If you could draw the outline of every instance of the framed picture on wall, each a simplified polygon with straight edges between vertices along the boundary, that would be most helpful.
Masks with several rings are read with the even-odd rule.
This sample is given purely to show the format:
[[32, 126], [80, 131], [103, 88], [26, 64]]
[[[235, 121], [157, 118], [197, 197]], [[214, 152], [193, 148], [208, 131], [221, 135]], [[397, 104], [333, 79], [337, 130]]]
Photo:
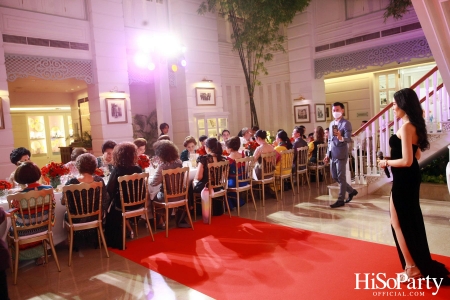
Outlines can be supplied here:
[[4, 119], [3, 114], [3, 110], [2, 106], [3, 102], [2, 98], [0, 98], [0, 129], [5, 129]]
[[295, 123], [309, 123], [310, 121], [310, 105], [308, 104], [304, 105], [300, 105], [294, 106], [294, 117]]
[[106, 101], [107, 123], [110, 124], [127, 123], [127, 119], [126, 100], [125, 98], [107, 98]]
[[324, 104], [315, 104], [315, 118], [316, 122], [325, 122], [326, 120], [326, 105]]
[[343, 116], [347, 119], [349, 118], [348, 103], [349, 102], [343, 102], [344, 108], [344, 112]]
[[216, 104], [215, 93], [215, 89], [213, 88], [196, 88], [196, 102], [197, 106], [215, 106]]
[[327, 104], [326, 107], [326, 120], [331, 120], [332, 118], [332, 109], [331, 104]]

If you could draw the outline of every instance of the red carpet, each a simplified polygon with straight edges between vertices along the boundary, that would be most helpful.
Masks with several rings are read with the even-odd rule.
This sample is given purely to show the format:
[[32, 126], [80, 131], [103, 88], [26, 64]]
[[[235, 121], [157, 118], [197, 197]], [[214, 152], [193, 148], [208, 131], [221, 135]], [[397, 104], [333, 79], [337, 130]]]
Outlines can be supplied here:
[[[422, 282], [421, 289], [408, 289], [408, 284], [402, 284], [396, 289], [394, 281], [395, 273], [401, 271], [397, 252], [394, 247], [266, 223], [235, 217], [222, 216], [213, 218], [211, 226], [198, 222], [194, 223], [195, 231], [188, 229], [169, 229], [169, 238], [165, 238], [164, 232], [156, 234], [154, 243], [149, 237], [128, 242], [126, 251], [111, 250], [115, 253], [153, 270], [216, 299], [365, 299], [413, 297], [419, 299], [450, 299], [450, 287], [441, 287], [436, 295], [432, 297], [432, 292], [436, 292], [436, 286], [430, 282], [430, 289], [426, 289], [426, 281]], [[381, 289], [365, 289], [365, 283], [360, 283], [360, 289], [356, 289], [356, 273], [361, 273], [360, 281], [365, 279], [363, 273], [369, 273], [368, 288], [372, 288], [372, 281]], [[435, 255], [432, 257], [450, 267], [450, 257]], [[377, 273], [386, 273], [380, 277], [382, 281], [375, 280]], [[386, 280], [391, 289], [381, 287]]]

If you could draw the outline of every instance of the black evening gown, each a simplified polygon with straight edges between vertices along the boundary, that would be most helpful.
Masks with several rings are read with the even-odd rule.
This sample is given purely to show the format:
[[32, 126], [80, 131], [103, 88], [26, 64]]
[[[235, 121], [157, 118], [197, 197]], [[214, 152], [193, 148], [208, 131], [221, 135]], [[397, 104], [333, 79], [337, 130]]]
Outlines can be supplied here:
[[[421, 180], [421, 175], [418, 160], [414, 157], [411, 167], [400, 167], [402, 168], [391, 167], [393, 178], [393, 182], [391, 196], [398, 217], [399, 223], [409, 251], [416, 265], [419, 269], [424, 277], [430, 276], [430, 278], [444, 278], [442, 284], [446, 285], [450, 285], [450, 278], [447, 277], [449, 272], [443, 264], [432, 259], [429, 250], [423, 217], [419, 201], [419, 195]], [[389, 141], [391, 149], [391, 159], [398, 159], [402, 158], [401, 140], [394, 134]], [[402, 269], [405, 269], [405, 261], [399, 246], [394, 229], [392, 228], [394, 238], [402, 265]], [[412, 145], [414, 155], [419, 146]]]

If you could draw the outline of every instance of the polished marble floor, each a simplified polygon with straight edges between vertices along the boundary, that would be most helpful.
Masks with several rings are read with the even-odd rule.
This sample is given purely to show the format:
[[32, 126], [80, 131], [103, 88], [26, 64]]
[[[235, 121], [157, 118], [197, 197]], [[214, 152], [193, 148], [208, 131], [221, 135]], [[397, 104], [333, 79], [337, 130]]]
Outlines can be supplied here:
[[[103, 251], [84, 247], [74, 254], [72, 267], [68, 267], [68, 250], [66, 245], [57, 245], [57, 252], [61, 267], [61, 272], [57, 271], [56, 265], [50, 257], [49, 265], [35, 266], [33, 262], [21, 264], [17, 285], [13, 285], [11, 276], [9, 276], [9, 290], [11, 299], [173, 299], [210, 299], [210, 297], [110, 252], [110, 258], [106, 258]], [[244, 205], [241, 209], [241, 217], [275, 223], [282, 225], [383, 244], [394, 245], [389, 222], [388, 197], [370, 195], [356, 198], [344, 207], [332, 209], [327, 206], [335, 201], [327, 195], [326, 185], [322, 185], [318, 188], [302, 188], [299, 194], [293, 195], [291, 190], [284, 194], [284, 199], [278, 202], [274, 199], [266, 199], [266, 204], [263, 208], [257, 200], [258, 208], [256, 212], [253, 205]], [[432, 253], [450, 256], [450, 240], [442, 237], [450, 237], [450, 202], [422, 200], [421, 205], [424, 216], [430, 249]], [[143, 222], [139, 231], [141, 235], [146, 231]]]

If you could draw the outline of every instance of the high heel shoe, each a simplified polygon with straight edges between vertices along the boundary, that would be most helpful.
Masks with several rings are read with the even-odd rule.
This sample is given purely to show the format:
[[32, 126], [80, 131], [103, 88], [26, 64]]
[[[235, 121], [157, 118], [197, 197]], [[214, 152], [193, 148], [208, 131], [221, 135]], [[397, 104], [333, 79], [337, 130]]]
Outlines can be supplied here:
[[134, 232], [132, 231], [130, 231], [130, 239], [134, 239]]
[[[403, 273], [401, 278], [402, 282], [406, 282], [410, 280], [408, 279], [417, 279], [423, 277], [419, 269], [414, 265], [410, 266], [405, 266], [405, 272]], [[418, 269], [416, 270], [418, 271], [414, 273], [410, 272], [408, 274], [408, 270], [410, 270], [414, 268]]]

